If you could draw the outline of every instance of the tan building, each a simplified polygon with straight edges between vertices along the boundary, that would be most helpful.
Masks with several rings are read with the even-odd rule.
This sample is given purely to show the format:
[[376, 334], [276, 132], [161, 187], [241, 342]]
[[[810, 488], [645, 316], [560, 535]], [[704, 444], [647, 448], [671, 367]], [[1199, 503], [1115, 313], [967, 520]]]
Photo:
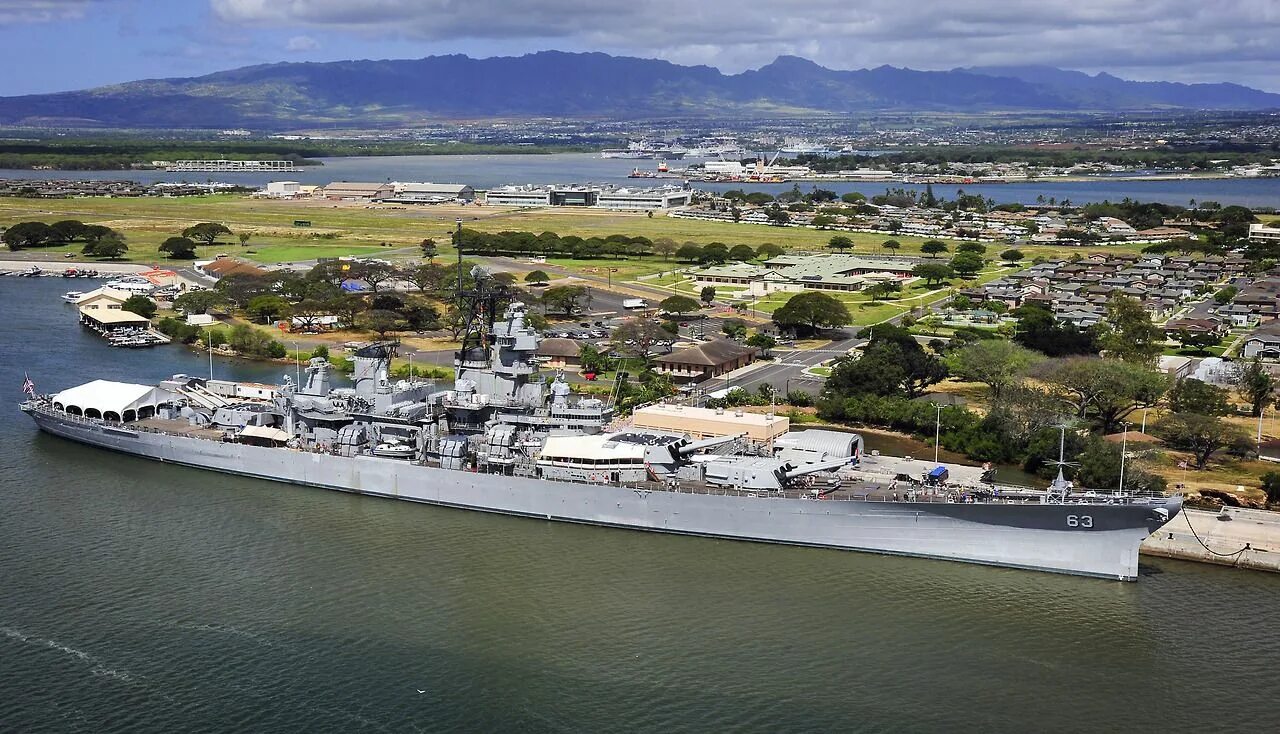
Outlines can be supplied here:
[[639, 408], [633, 414], [633, 425], [638, 428], [688, 434], [696, 439], [744, 434], [755, 443], [766, 444], [789, 431], [789, 418], [771, 414], [746, 412], [738, 410], [701, 408], [670, 404], [658, 404]]
[[394, 192], [394, 186], [389, 183], [333, 182], [318, 190], [317, 195], [323, 198], [331, 200], [366, 201], [373, 201], [391, 197]]
[[720, 339], [691, 347], [654, 358], [658, 371], [669, 375], [676, 380], [700, 381], [728, 373], [747, 365], [753, 362], [756, 350], [729, 340]]
[[140, 315], [117, 308], [106, 308], [98, 309], [80, 308], [80, 322], [100, 333], [105, 333], [123, 328], [147, 328], [150, 324], [150, 320]]
[[106, 286], [102, 286], [85, 294], [76, 300], [75, 303], [82, 313], [87, 311], [92, 312], [121, 309], [123, 304], [131, 294], [125, 291], [112, 288]]
[[547, 338], [540, 341], [537, 351], [537, 356], [546, 360], [542, 363], [548, 367], [556, 369], [577, 369], [581, 367], [580, 346], [578, 341], [566, 338]]

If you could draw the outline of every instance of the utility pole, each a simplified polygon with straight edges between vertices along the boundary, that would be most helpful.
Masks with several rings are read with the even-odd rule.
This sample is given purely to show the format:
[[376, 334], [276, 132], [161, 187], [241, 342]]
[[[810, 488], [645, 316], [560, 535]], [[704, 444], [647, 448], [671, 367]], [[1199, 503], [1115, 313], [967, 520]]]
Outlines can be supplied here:
[[940, 435], [940, 417], [943, 406], [940, 404], [936, 404], [935, 441], [935, 451], [934, 464], [937, 465], [939, 461]]
[[1120, 467], [1119, 486], [1120, 495], [1124, 493], [1124, 487], [1125, 469], [1127, 453], [1127, 434], [1131, 424], [1128, 422], [1123, 422], [1124, 430], [1122, 437], [1122, 447]]
[[457, 253], [457, 267], [458, 271], [457, 282], [457, 290], [456, 297], [461, 299], [462, 288], [463, 284], [463, 276], [462, 272], [463, 266], [463, 259], [460, 244], [461, 237], [462, 219], [458, 217], [455, 221], [455, 231], [453, 234], [453, 244]]

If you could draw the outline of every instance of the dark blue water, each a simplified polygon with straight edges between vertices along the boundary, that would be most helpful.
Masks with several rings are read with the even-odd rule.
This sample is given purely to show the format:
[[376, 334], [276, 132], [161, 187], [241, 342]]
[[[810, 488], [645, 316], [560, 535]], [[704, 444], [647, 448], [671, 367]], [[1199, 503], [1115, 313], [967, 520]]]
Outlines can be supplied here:
[[[216, 181], [262, 187], [267, 181], [285, 179], [321, 185], [333, 181], [424, 181], [465, 183], [480, 188], [529, 183], [606, 183], [648, 186], [658, 183], [681, 183], [677, 180], [633, 180], [626, 177], [636, 167], [653, 169], [657, 162], [599, 158], [598, 154], [577, 153], [573, 154], [356, 157], [325, 159], [323, 166], [305, 168], [296, 173], [193, 174], [156, 171], [34, 171], [0, 170], [0, 178], [131, 179], [141, 181]], [[1153, 181], [1116, 181], [1102, 177], [1085, 182], [1048, 182], [954, 186], [934, 185], [935, 194], [953, 199], [956, 188], [1004, 202], [1035, 203], [1038, 196], [1068, 199], [1077, 204], [1131, 198], [1186, 206], [1190, 199], [1256, 207], [1280, 207], [1280, 179], [1241, 179]], [[821, 182], [800, 184], [805, 190], [815, 185], [842, 193], [857, 191], [869, 196], [902, 184]], [[697, 184], [700, 189], [721, 190], [739, 187], [776, 193], [791, 188], [792, 184]], [[904, 186], [922, 190], [923, 186]]]
[[[1280, 577], [1176, 562], [1151, 563], [1138, 583], [1128, 584], [938, 562], [645, 534], [492, 516], [298, 488], [154, 464], [39, 435], [15, 407], [24, 371], [48, 392], [97, 377], [144, 381], [207, 369], [204, 357], [176, 347], [144, 351], [112, 350], [76, 325], [59, 279], [0, 279], [0, 568], [0, 732], [169, 732], [262, 731], [783, 732], [1270, 731], [1277, 725], [1272, 676], [1280, 653]], [[216, 365], [217, 374], [268, 379], [285, 369], [226, 361]]]

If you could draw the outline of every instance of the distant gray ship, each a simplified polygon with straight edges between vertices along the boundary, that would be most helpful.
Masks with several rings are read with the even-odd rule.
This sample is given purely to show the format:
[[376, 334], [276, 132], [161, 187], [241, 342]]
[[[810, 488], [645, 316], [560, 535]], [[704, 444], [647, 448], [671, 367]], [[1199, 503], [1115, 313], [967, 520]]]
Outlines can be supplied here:
[[1137, 579], [1139, 543], [1180, 511], [1180, 498], [1077, 494], [1060, 478], [1046, 491], [949, 486], [942, 471], [868, 481], [870, 456], [864, 462], [856, 435], [819, 431], [797, 431], [770, 445], [754, 444], [742, 434], [695, 439], [678, 433], [623, 428], [609, 431], [614, 409], [595, 397], [574, 397], [563, 378], [537, 379], [538, 333], [527, 324], [522, 304], [501, 305], [497, 295], [482, 289], [469, 294], [472, 317], [455, 358], [455, 382], [448, 390], [417, 380], [393, 382], [387, 374], [395, 344], [379, 342], [356, 351], [353, 388], [332, 388], [328, 361], [312, 358], [301, 386], [287, 376], [281, 386], [208, 380], [179, 375], [154, 386], [95, 381], [48, 396], [34, 396], [20, 406], [43, 431], [71, 440], [155, 460], [276, 481], [482, 511], [641, 530], [915, 556], [1126, 580]]

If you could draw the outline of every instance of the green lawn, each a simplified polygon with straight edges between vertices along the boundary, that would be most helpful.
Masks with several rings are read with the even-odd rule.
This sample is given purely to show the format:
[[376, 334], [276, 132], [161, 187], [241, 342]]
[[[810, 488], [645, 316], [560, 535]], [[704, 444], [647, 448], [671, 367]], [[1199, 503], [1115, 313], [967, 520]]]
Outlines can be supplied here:
[[[81, 198], [57, 200], [0, 199], [0, 224], [36, 219], [48, 222], [69, 218], [112, 226], [126, 233], [135, 252], [129, 258], [137, 260], [153, 257], [154, 245], [197, 221], [220, 221], [236, 233], [248, 231], [254, 235], [249, 248], [257, 250], [266, 263], [315, 257], [310, 251], [280, 253], [263, 245], [291, 242], [300, 247], [323, 247], [325, 255], [361, 253], [360, 247], [413, 247], [424, 238], [433, 238], [441, 249], [440, 258], [450, 258], [449, 236], [459, 218], [465, 227], [488, 232], [520, 230], [589, 237], [616, 234], [672, 239], [681, 242], [759, 245], [770, 241], [792, 251], [831, 252], [825, 245], [834, 232], [800, 228], [697, 221], [639, 214], [567, 209], [508, 210], [494, 207], [446, 205], [402, 208], [374, 207], [319, 201], [276, 201], [229, 194], [198, 197], [166, 198]], [[886, 254], [880, 245], [889, 235], [841, 232], [856, 243], [850, 252], [866, 255]], [[1083, 248], [1019, 245], [1029, 258], [1039, 254], [1064, 256], [1073, 252], [1136, 249], [1136, 245]], [[623, 277], [659, 272], [674, 266], [655, 258], [641, 261], [619, 261]], [[916, 254], [924, 238], [900, 236], [901, 254]], [[987, 254], [993, 257], [1005, 246], [991, 242]], [[309, 228], [293, 227], [295, 219], [312, 222]], [[570, 267], [595, 267], [599, 265], [567, 262]]]

